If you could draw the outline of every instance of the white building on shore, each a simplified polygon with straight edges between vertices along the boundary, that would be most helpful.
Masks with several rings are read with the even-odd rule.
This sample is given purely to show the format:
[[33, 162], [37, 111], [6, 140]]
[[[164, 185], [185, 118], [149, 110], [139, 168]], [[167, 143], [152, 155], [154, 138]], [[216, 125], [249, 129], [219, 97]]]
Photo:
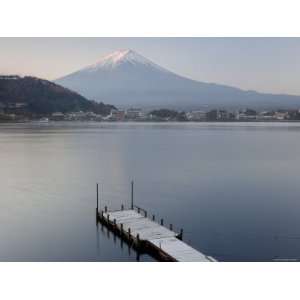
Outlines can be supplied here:
[[206, 112], [198, 110], [197, 111], [193, 111], [186, 113], [186, 116], [189, 121], [205, 121], [206, 119]]

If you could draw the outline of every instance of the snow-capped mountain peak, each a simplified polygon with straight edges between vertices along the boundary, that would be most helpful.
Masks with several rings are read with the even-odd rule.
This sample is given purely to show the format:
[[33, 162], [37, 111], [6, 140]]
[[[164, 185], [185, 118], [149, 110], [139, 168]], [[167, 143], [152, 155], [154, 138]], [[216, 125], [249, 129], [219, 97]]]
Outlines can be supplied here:
[[282, 107], [291, 108], [300, 107], [300, 97], [284, 95], [261, 94], [261, 93], [245, 91], [233, 87], [203, 82], [199, 82], [189, 79], [167, 70], [132, 50], [127, 49], [117, 51], [105, 56], [101, 59], [97, 63], [74, 72], [58, 79], [55, 82], [74, 91], [90, 99], [112, 104], [119, 108], [137, 107], [150, 109], [157, 108], [174, 108], [184, 110], [204, 110], [221, 108], [238, 109], [245, 108], [266, 109]]
[[170, 72], [165, 69], [157, 65], [141, 55], [134, 51], [130, 49], [122, 49], [117, 51], [116, 51], [107, 55], [103, 57], [96, 63], [89, 66], [82, 70], [81, 71], [91, 72], [95, 72], [102, 69], [105, 70], [109, 70], [125, 64], [138, 65], [142, 65], [156, 69], [157, 69], [164, 72]]

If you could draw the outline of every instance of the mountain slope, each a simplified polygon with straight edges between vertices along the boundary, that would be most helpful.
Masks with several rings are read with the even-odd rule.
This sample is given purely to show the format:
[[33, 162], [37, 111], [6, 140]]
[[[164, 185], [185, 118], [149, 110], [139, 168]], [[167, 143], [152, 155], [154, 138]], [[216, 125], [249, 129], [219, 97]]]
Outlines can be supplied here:
[[0, 103], [7, 105], [19, 102], [27, 104], [29, 113], [38, 114], [50, 114], [57, 111], [61, 112], [80, 111], [78, 110], [87, 111], [92, 111], [104, 114], [108, 114], [113, 106], [108, 106], [100, 103], [96, 103], [88, 100], [82, 96], [68, 89], [49, 81], [33, 77], [5, 76], [0, 76]]
[[170, 107], [180, 109], [195, 109], [207, 107], [216, 108], [241, 108], [245, 107], [266, 108], [296, 108], [300, 107], [300, 96], [264, 94], [253, 91], [244, 91], [240, 89], [223, 85], [214, 84], [195, 81], [178, 75], [163, 68], [131, 50], [120, 50], [106, 56], [97, 63], [61, 78], [57, 79], [55, 82], [76, 91], [89, 98], [115, 104], [119, 107], [124, 107], [135, 106], [147, 108], [158, 107]]

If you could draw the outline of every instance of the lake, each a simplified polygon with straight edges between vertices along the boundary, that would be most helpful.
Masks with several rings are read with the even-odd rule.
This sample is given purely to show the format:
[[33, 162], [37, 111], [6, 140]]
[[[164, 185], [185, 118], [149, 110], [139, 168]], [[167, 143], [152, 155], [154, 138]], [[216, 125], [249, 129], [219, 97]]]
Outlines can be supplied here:
[[[295, 123], [100, 123], [51, 123], [45, 124], [0, 124], [0, 184], [1, 188], [0, 213], [0, 261], [137, 261], [137, 254], [101, 226], [96, 226], [95, 214], [96, 200], [96, 181], [100, 184], [100, 207], [107, 205], [110, 209], [119, 209], [122, 204], [130, 206], [130, 180], [135, 182], [135, 203], [160, 218], [164, 218], [166, 224], [172, 223], [176, 229], [184, 228], [184, 240], [197, 249], [222, 261], [271, 261], [275, 259], [298, 259], [300, 251], [300, 167], [300, 124]], [[152, 257], [144, 254], [139, 257], [139, 261], [155, 261]]]

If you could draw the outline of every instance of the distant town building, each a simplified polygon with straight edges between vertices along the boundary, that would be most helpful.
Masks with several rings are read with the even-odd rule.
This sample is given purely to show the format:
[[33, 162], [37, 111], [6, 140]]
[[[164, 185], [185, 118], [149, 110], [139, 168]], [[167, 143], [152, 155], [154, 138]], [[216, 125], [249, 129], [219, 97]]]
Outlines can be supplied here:
[[52, 120], [56, 121], [60, 121], [64, 120], [65, 116], [62, 112], [54, 112], [53, 114], [52, 112], [51, 119]]
[[216, 121], [218, 117], [218, 110], [214, 109], [212, 110], [211, 110], [206, 113], [206, 117], [207, 121]]
[[283, 120], [288, 119], [289, 115], [289, 113], [287, 112], [275, 112], [274, 117], [276, 120]]
[[243, 113], [238, 113], [240, 114], [236, 115], [236, 120], [243, 121], [253, 121], [257, 119], [257, 116], [255, 115], [250, 115]]
[[264, 121], [273, 120], [274, 118], [274, 114], [273, 112], [265, 111], [261, 111], [263, 112], [259, 112], [256, 117], [256, 119], [260, 121]]
[[202, 111], [198, 110], [200, 111], [193, 111], [186, 113], [186, 116], [189, 121], [202, 121], [206, 120], [206, 112]]
[[230, 113], [228, 111], [224, 110], [218, 110], [217, 113], [217, 120], [221, 120], [225, 121], [230, 119]]
[[126, 110], [126, 111], [125, 115], [127, 119], [133, 120], [140, 119], [143, 115], [143, 114], [141, 109], [134, 108], [133, 108]]
[[236, 121], [253, 121], [257, 119], [257, 112], [254, 110], [250, 109], [246, 109], [244, 110], [235, 112], [234, 116]]
[[113, 109], [112, 111], [111, 109], [111, 114], [110, 114], [108, 119], [114, 121], [124, 121], [125, 117], [125, 111], [121, 110], [117, 110]]

